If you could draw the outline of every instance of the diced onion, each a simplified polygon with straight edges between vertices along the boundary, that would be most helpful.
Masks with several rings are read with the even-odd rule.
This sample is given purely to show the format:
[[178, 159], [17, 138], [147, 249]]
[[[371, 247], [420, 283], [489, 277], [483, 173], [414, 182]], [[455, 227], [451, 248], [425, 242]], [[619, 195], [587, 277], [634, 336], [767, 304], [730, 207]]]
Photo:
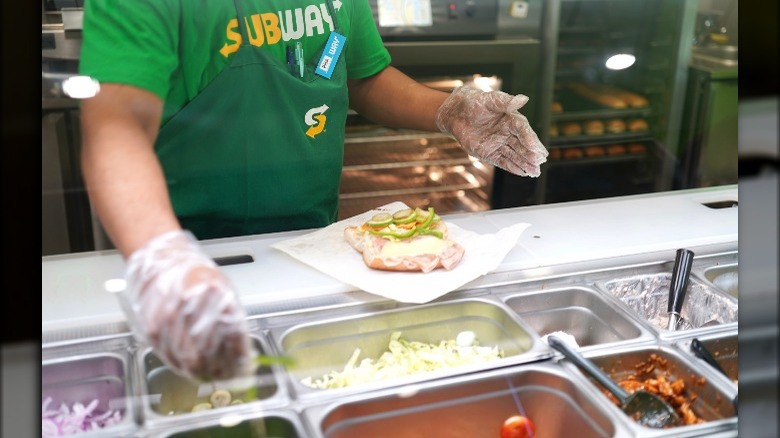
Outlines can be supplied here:
[[119, 411], [109, 410], [105, 412], [96, 411], [99, 401], [95, 398], [86, 406], [78, 402], [74, 403], [71, 408], [65, 403], [61, 403], [59, 409], [48, 409], [53, 399], [48, 397], [43, 401], [42, 408], [42, 437], [52, 437], [76, 434], [87, 431], [96, 430], [115, 425], [121, 422], [123, 414]]

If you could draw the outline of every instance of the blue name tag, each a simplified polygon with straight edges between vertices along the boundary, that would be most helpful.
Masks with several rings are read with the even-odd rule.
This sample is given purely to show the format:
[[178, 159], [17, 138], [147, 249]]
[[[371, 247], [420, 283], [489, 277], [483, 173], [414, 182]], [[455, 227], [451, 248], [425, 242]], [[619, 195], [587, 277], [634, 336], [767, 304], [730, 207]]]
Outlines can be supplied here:
[[336, 32], [331, 32], [330, 36], [325, 46], [324, 50], [315, 70], [315, 73], [324, 77], [330, 79], [337, 63], [346, 40], [346, 37]]

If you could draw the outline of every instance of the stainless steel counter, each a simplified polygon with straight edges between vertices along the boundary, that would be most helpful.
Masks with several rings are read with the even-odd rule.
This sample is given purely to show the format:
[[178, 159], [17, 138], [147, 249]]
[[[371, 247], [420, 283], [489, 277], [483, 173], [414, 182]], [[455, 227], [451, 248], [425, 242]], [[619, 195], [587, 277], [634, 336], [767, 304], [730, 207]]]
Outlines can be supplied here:
[[[270, 247], [273, 243], [307, 232], [301, 231], [202, 242], [212, 258], [250, 254], [255, 262], [222, 267], [236, 284], [249, 314], [251, 334], [260, 352], [283, 354], [295, 360], [295, 368], [261, 367], [251, 381], [224, 383], [244, 403], [206, 411], [191, 411], [221, 384], [191, 384], [171, 374], [148, 347], [130, 337], [115, 298], [103, 290], [103, 282], [122, 275], [122, 260], [114, 251], [42, 258], [42, 397], [60, 400], [84, 399], [95, 384], [104, 384], [95, 396], [102, 407], [121, 411], [122, 421], [95, 436], [173, 437], [210, 436], [229, 431], [244, 436], [266, 428], [277, 436], [331, 438], [360, 434], [383, 436], [389, 424], [412, 433], [422, 418], [439, 418], [445, 430], [474, 431], [472, 437], [487, 436], [483, 425], [497, 424], [515, 409], [524, 410], [548, 435], [610, 437], [657, 437], [665, 432], [639, 426], [612, 404], [588, 376], [548, 347], [541, 338], [544, 334], [564, 330], [580, 342], [580, 351], [618, 380], [635, 368], [632, 364], [654, 353], [668, 363], [667, 377], [685, 380], [686, 387], [698, 394], [694, 409], [704, 422], [676, 427], [675, 435], [737, 437], [738, 416], [730, 401], [738, 394], [735, 378], [723, 376], [691, 354], [688, 344], [694, 336], [714, 345], [732, 345], [738, 333], [736, 314], [739, 292], [735, 277], [738, 264], [737, 229], [738, 194], [736, 186], [721, 187], [445, 216], [447, 220], [465, 229], [487, 234], [521, 221], [532, 224], [496, 270], [426, 305], [397, 303], [362, 292], [313, 269]], [[393, 332], [402, 332], [405, 339], [434, 343], [455, 337], [466, 329], [482, 342], [502, 352], [490, 361], [412, 375], [390, 377], [345, 388], [313, 389], [305, 380], [340, 368], [356, 347], [367, 357], [378, 357]], [[653, 325], [653, 316], [623, 302], [627, 296], [615, 294], [613, 284], [653, 285], [648, 293], [662, 295], [676, 248], [691, 248], [697, 255], [692, 271], [694, 305], [684, 310], [695, 326], [673, 333]], [[713, 311], [720, 315], [716, 326], [695, 325]], [[473, 421], [454, 421], [478, 411]], [[735, 360], [733, 347], [722, 356]], [[756, 379], [748, 371], [740, 380]]]

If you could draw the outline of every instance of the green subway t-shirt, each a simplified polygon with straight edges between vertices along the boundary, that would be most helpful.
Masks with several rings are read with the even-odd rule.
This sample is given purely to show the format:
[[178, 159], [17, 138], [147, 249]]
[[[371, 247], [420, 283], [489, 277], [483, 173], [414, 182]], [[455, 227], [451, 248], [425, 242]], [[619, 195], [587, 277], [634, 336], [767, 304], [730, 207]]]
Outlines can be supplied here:
[[[99, 81], [129, 84], [151, 91], [164, 100], [163, 124], [211, 82], [227, 65], [238, 47], [240, 37], [234, 2], [230, 0], [88, 0], [85, 5], [80, 66], [80, 74], [91, 76]], [[301, 41], [304, 53], [312, 53], [327, 40], [331, 30], [326, 0], [241, 0], [245, 14], [258, 31], [248, 37], [252, 45], [266, 49], [274, 56], [285, 59], [287, 47]], [[342, 33], [348, 38], [342, 54], [349, 78], [364, 78], [379, 72], [390, 63], [390, 57], [376, 29], [368, 2], [363, 0], [332, 0]], [[263, 86], [263, 78], [259, 78], [255, 86]]]

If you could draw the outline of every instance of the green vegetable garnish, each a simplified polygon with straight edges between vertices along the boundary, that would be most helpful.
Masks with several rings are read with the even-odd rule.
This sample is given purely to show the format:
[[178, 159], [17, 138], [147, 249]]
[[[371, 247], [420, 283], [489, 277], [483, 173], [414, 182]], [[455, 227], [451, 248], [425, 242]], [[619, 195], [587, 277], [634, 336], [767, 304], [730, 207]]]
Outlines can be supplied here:
[[[400, 210], [392, 215], [385, 213], [380, 213], [374, 216], [365, 224], [370, 227], [366, 230], [371, 234], [392, 239], [405, 239], [420, 235], [428, 235], [443, 239], [444, 237], [441, 231], [430, 228], [432, 224], [441, 219], [435, 212], [433, 207], [430, 207], [425, 211], [419, 208], [413, 209], [406, 209]], [[415, 225], [408, 229], [404, 227], [397, 227], [396, 225], [408, 224], [415, 221]]]
[[399, 239], [409, 238], [414, 236], [417, 230], [414, 228], [407, 230], [404, 229], [396, 231], [377, 231], [369, 229], [368, 231], [372, 234], [381, 236], [386, 237], [391, 237]]
[[388, 213], [381, 213], [374, 215], [371, 219], [367, 221], [367, 225], [371, 227], [384, 227], [390, 225], [393, 221], [393, 216]]
[[393, 222], [396, 224], [405, 224], [410, 223], [416, 220], [416, 212], [411, 209], [405, 209], [397, 212], [393, 214]]
[[274, 364], [278, 364], [289, 367], [294, 365], [294, 361], [292, 358], [285, 356], [275, 356], [259, 355], [254, 359], [254, 363], [259, 366], [268, 366]]

